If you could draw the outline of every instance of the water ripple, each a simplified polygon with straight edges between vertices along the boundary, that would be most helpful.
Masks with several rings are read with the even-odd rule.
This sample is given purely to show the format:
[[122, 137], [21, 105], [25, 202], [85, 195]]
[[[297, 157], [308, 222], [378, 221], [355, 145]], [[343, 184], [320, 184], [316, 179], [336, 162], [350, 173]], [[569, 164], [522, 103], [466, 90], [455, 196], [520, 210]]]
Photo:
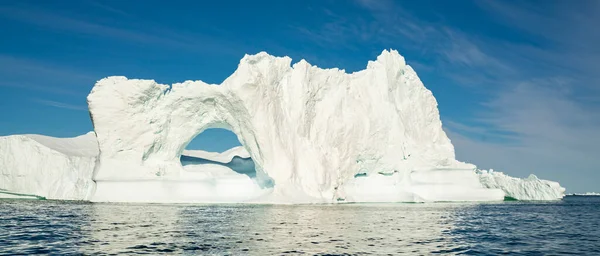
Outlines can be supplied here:
[[96, 255], [143, 254], [264, 255], [395, 255], [403, 253], [413, 255], [444, 254], [502, 254], [531, 255], [560, 254], [600, 254], [600, 197], [568, 197], [562, 201], [546, 203], [509, 202], [489, 204], [364, 204], [279, 206], [269, 205], [167, 205], [145, 204], [94, 204], [77, 202], [0, 200], [0, 255], [28, 254], [91, 254]]

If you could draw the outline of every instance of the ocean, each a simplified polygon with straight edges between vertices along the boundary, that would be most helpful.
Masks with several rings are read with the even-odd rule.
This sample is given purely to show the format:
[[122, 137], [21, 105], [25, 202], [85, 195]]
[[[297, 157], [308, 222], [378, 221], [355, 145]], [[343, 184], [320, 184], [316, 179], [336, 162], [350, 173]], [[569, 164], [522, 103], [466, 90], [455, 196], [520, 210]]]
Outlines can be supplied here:
[[204, 205], [126, 204], [92, 203], [44, 200], [0, 200], [0, 255], [37, 254], [130, 254], [245, 255], [391, 255], [406, 254], [410, 255], [449, 254], [492, 255], [500, 254], [523, 255], [573, 254], [600, 255], [600, 196], [567, 196], [562, 201], [544, 202], [528, 202], [510, 201], [494, 203], [352, 204], [308, 205], [258, 205], [238, 204]]

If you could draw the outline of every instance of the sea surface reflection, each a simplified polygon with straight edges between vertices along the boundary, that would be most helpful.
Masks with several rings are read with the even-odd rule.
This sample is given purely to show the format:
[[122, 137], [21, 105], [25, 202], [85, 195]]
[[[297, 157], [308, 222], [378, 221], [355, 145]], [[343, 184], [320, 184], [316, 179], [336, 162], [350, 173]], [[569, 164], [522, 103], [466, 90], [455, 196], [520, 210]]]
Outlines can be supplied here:
[[359, 255], [368, 254], [379, 255], [448, 253], [485, 254], [512, 253], [532, 254], [559, 253], [600, 253], [598, 246], [600, 198], [568, 198], [562, 201], [547, 203], [529, 203], [509, 202], [493, 204], [352, 204], [330, 205], [170, 205], [148, 204], [101, 204], [46, 201], [0, 200], [0, 254], [26, 254], [39, 253], [62, 254], [152, 254], [263, 255], [300, 254]]

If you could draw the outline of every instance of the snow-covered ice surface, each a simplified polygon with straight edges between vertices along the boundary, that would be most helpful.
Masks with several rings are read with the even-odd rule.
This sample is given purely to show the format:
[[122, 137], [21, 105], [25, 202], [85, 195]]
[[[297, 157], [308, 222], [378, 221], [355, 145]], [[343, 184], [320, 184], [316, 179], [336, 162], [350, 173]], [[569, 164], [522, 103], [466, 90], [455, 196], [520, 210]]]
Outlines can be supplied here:
[[477, 173], [479, 174], [481, 182], [486, 188], [493, 188], [502, 189], [506, 194], [505, 196], [509, 198], [521, 200], [553, 200], [560, 199], [564, 197], [565, 188], [561, 187], [558, 182], [538, 179], [535, 175], [531, 174], [528, 178], [522, 179], [508, 176], [501, 172], [496, 172], [492, 170], [487, 171], [485, 170], [478, 170]]
[[[521, 199], [553, 199], [562, 197], [564, 189], [555, 183], [530, 178], [525, 180], [474, 171], [476, 166], [456, 160], [453, 146], [443, 130], [435, 98], [396, 51], [384, 51], [376, 60], [369, 62], [365, 70], [349, 74], [337, 69], [321, 69], [303, 60], [291, 66], [291, 58], [276, 57], [263, 53], [245, 56], [234, 73], [220, 85], [207, 84], [201, 81], [188, 81], [170, 86], [159, 84], [152, 80], [128, 79], [124, 77], [108, 77], [97, 82], [87, 99], [97, 139], [85, 146], [74, 139], [59, 139], [42, 136], [10, 136], [1, 138], [0, 150], [11, 153], [1, 156], [2, 179], [0, 189], [63, 199], [89, 199], [94, 201], [147, 202], [256, 202], [279, 203], [480, 201], [503, 200], [505, 196]], [[183, 150], [196, 135], [209, 128], [225, 128], [234, 132], [243, 146], [221, 153]]]
[[27, 197], [33, 195], [50, 199], [84, 200], [88, 199], [94, 187], [94, 183], [91, 179], [98, 153], [98, 146], [94, 133], [90, 132], [84, 135], [72, 138], [57, 138], [39, 135], [14, 135], [0, 137], [0, 189], [12, 193], [0, 193], [0, 197], [13, 197], [21, 195]]

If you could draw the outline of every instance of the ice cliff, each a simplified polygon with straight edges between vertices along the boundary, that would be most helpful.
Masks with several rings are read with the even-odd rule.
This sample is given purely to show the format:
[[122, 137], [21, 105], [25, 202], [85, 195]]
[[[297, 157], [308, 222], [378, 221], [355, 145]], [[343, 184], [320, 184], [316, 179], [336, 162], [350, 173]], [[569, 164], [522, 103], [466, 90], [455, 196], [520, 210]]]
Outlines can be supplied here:
[[[374, 61], [369, 62], [365, 70], [349, 74], [342, 70], [317, 68], [303, 60], [293, 65], [288, 57], [279, 58], [263, 53], [245, 56], [234, 73], [220, 85], [207, 84], [201, 81], [188, 81], [170, 86], [159, 84], [152, 80], [128, 79], [124, 77], [108, 77], [97, 82], [87, 99], [99, 150], [91, 175], [96, 185], [88, 194], [91, 201], [159, 202], [210, 202], [215, 201], [295, 203], [306, 202], [473, 201], [503, 200], [505, 196], [535, 196], [527, 186], [533, 184], [534, 189], [559, 190], [560, 186], [544, 186], [518, 180], [498, 179], [488, 183], [481, 173], [476, 173], [474, 165], [455, 160], [454, 148], [442, 128], [436, 101], [432, 94], [422, 83], [414, 71], [396, 51], [385, 51]], [[227, 128], [236, 134], [243, 147], [221, 155], [204, 152], [184, 152], [185, 147], [196, 135], [209, 128]], [[562, 198], [562, 191], [554, 193], [554, 198], [543, 197], [538, 199]], [[254, 169], [248, 168], [251, 158]], [[67, 158], [72, 156], [62, 153]]]

